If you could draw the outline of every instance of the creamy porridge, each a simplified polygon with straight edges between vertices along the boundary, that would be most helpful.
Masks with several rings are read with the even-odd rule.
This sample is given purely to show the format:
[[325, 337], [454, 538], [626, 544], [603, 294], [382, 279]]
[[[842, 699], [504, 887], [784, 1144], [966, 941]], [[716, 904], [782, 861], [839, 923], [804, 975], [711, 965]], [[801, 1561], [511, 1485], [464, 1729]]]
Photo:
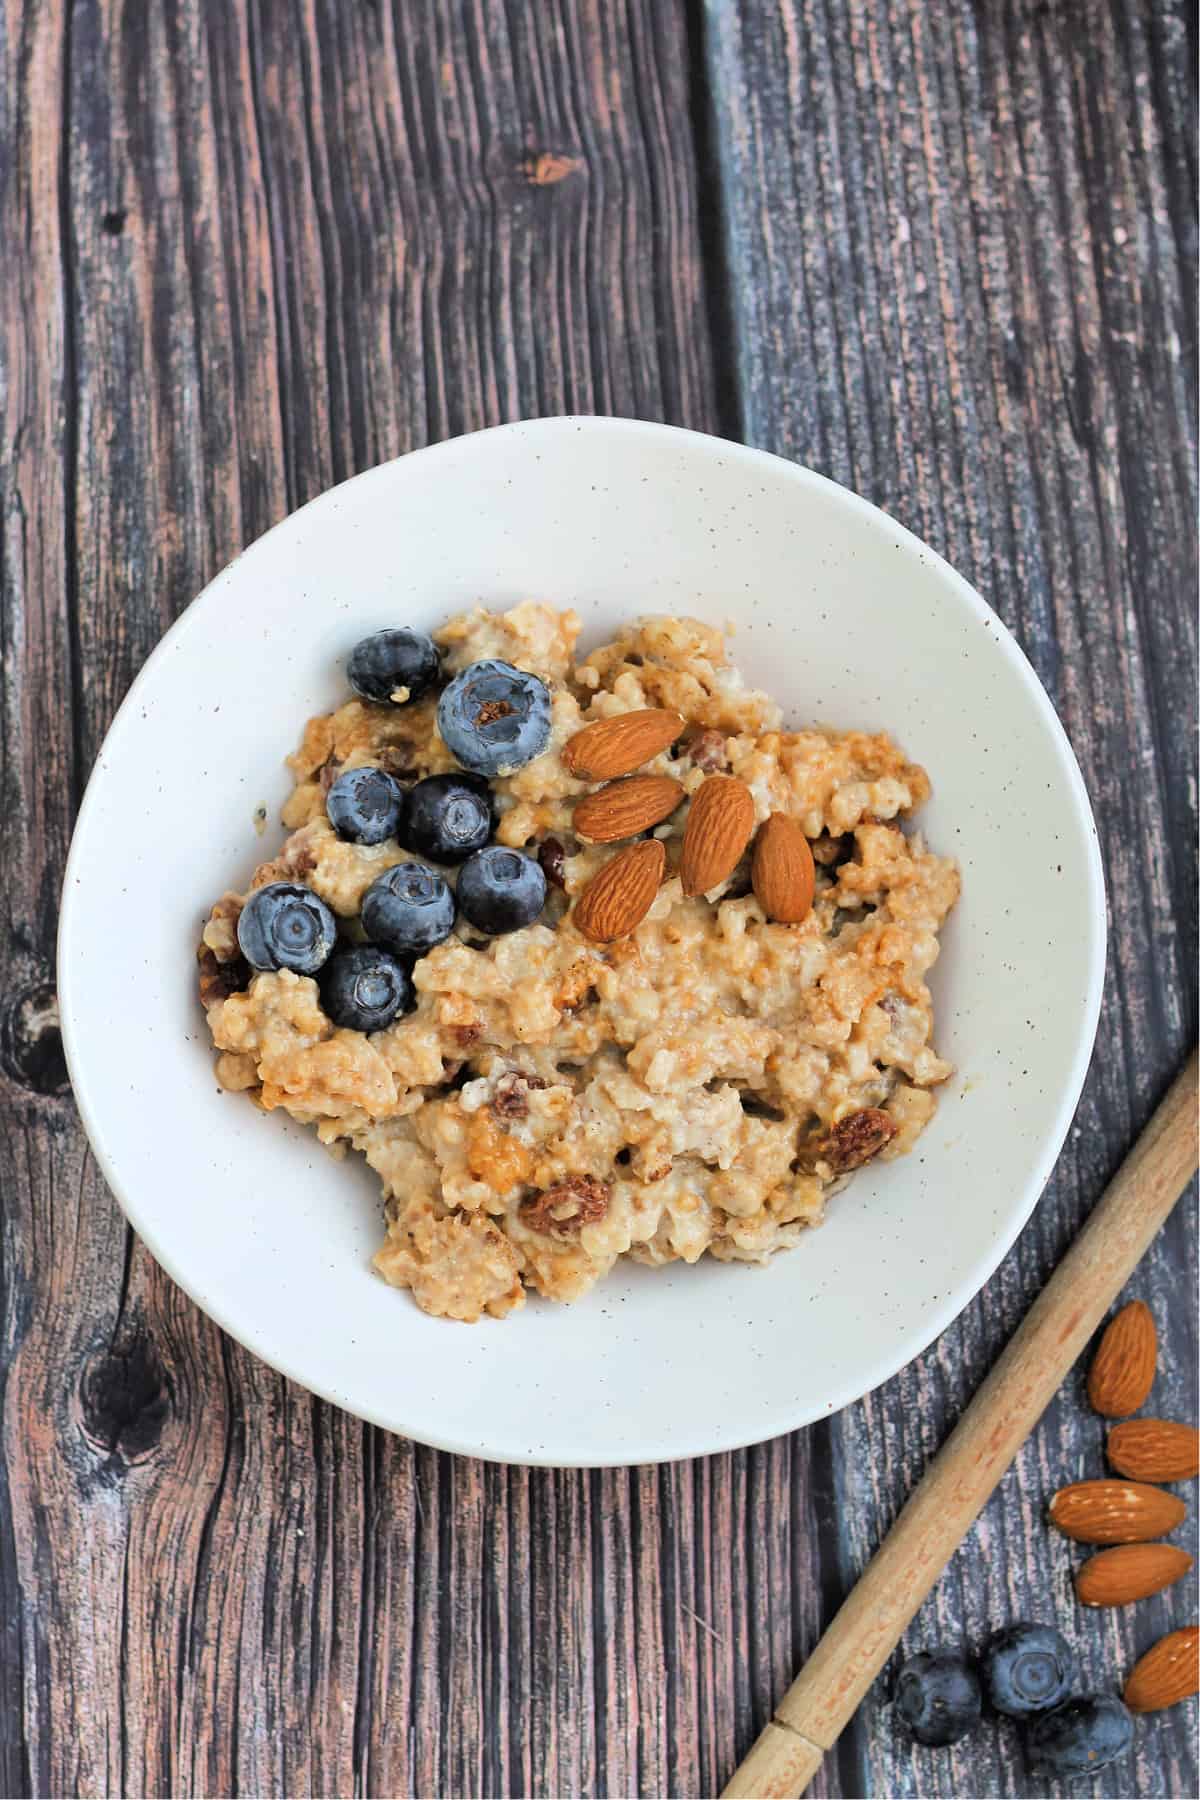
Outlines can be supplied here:
[[[290, 763], [296, 783], [282, 815], [289, 834], [277, 857], [213, 906], [200, 947], [200, 985], [223, 1087], [310, 1125], [333, 1152], [359, 1151], [381, 1179], [387, 1232], [374, 1266], [427, 1312], [467, 1321], [510, 1313], [531, 1289], [556, 1301], [580, 1297], [624, 1255], [653, 1267], [702, 1257], [761, 1263], [820, 1222], [828, 1197], [856, 1166], [906, 1153], [934, 1111], [934, 1090], [952, 1071], [934, 1051], [927, 975], [960, 884], [956, 867], [902, 825], [929, 793], [928, 779], [886, 735], [781, 729], [777, 705], [741, 683], [716, 628], [688, 619], [645, 617], [579, 661], [576, 616], [528, 601], [503, 614], [473, 610], [436, 632], [437, 658], [410, 632], [350, 669], [361, 696], [308, 723]], [[461, 834], [442, 862], [433, 855], [447, 830]]]

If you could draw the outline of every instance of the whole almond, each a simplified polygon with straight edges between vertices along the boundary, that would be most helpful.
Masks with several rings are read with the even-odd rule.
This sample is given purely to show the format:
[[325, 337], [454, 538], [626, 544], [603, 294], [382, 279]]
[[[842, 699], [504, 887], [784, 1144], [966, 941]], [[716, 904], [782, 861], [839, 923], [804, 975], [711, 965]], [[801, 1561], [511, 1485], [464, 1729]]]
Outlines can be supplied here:
[[652, 775], [633, 775], [611, 783], [578, 801], [574, 810], [574, 829], [581, 838], [594, 843], [608, 843], [635, 836], [664, 820], [679, 804], [686, 794], [683, 785], [669, 777]]
[[1108, 1461], [1118, 1472], [1139, 1481], [1162, 1482], [1186, 1480], [1200, 1474], [1200, 1433], [1196, 1428], [1172, 1421], [1148, 1417], [1127, 1420], [1113, 1427], [1107, 1435], [1106, 1452]]
[[642, 709], [592, 722], [574, 735], [563, 748], [562, 761], [570, 773], [584, 780], [604, 781], [632, 773], [671, 745], [684, 731], [687, 722], [676, 713], [662, 709]]
[[1087, 1385], [1088, 1399], [1093, 1409], [1102, 1415], [1118, 1417], [1133, 1413], [1143, 1404], [1150, 1391], [1156, 1370], [1157, 1336], [1153, 1318], [1147, 1306], [1141, 1301], [1134, 1301], [1123, 1307], [1106, 1328], [1090, 1368]]
[[660, 887], [665, 867], [665, 849], [660, 839], [641, 840], [616, 854], [590, 881], [576, 903], [573, 916], [578, 929], [595, 943], [610, 943], [626, 936], [641, 922], [649, 910]]
[[1051, 1523], [1075, 1541], [1096, 1544], [1131, 1544], [1161, 1537], [1178, 1525], [1187, 1514], [1183, 1500], [1163, 1489], [1137, 1482], [1100, 1479], [1076, 1483], [1060, 1489], [1050, 1501], [1049, 1516]]
[[776, 812], [771, 814], [757, 832], [751, 870], [753, 890], [768, 919], [785, 924], [797, 924], [809, 915], [813, 902], [815, 875], [813, 856], [807, 839], [799, 825], [788, 815]]
[[1168, 1633], [1139, 1659], [1126, 1682], [1123, 1694], [1124, 1703], [1134, 1712], [1144, 1713], [1163, 1709], [1200, 1691], [1200, 1626], [1193, 1625]]
[[1096, 1607], [1124, 1605], [1161, 1591], [1185, 1574], [1192, 1566], [1193, 1556], [1173, 1545], [1137, 1543], [1104, 1550], [1088, 1559], [1075, 1573], [1075, 1587], [1080, 1604]]
[[707, 778], [693, 796], [684, 832], [680, 870], [683, 893], [687, 896], [707, 893], [724, 881], [736, 866], [754, 830], [755, 814], [753, 798], [748, 787], [738, 778], [726, 775], [712, 775]]

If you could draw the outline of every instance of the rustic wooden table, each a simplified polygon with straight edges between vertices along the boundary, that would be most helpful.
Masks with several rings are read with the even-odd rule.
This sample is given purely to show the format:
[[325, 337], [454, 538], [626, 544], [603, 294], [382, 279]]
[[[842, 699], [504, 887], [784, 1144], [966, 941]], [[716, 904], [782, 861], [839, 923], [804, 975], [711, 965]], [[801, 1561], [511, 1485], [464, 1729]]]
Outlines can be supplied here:
[[[1195, 13], [1183, 0], [536, 0], [147, 0], [6, 0], [0, 15], [0, 568], [3, 587], [2, 1355], [7, 1376], [0, 1524], [0, 1792], [44, 1794], [713, 1795], [1145, 1120], [1194, 1035]], [[231, 1343], [160, 1274], [105, 1190], [71, 1107], [53, 1009], [55, 907], [72, 817], [109, 717], [159, 633], [231, 554], [329, 483], [416, 445], [504, 419], [571, 410], [639, 414], [744, 438], [815, 466], [895, 512], [976, 582], [1026, 645], [1075, 743], [1100, 821], [1111, 897], [1110, 975], [1095, 1061], [1069, 1145], [1034, 1220], [985, 1292], [916, 1364], [831, 1422], [743, 1453], [669, 1468], [535, 1474], [452, 1459], [363, 1426], [282, 1380]], [[1071, 1382], [913, 1627], [912, 1647], [1027, 1615], [1063, 1621], [1095, 1683], [1113, 1683], [1148, 1642], [1196, 1613], [1195, 1586], [1110, 1616], [1081, 1616], [1068, 1596], [1069, 1555], [1040, 1522], [1044, 1496], [1066, 1477], [1100, 1471], [1100, 1433]], [[880, 1695], [869, 1702], [813, 1791], [844, 1795], [1008, 1795], [1035, 1792], [1011, 1735], [988, 1724], [956, 1753], [915, 1752], [898, 1742]], [[1183, 1207], [1134, 1282], [1165, 1326], [1159, 1410], [1196, 1417], [1195, 1210]], [[1195, 1702], [1146, 1724], [1134, 1764], [1095, 1783], [1100, 1794], [1195, 1794]], [[129, 954], [137, 917], [113, 922], [113, 955]]]

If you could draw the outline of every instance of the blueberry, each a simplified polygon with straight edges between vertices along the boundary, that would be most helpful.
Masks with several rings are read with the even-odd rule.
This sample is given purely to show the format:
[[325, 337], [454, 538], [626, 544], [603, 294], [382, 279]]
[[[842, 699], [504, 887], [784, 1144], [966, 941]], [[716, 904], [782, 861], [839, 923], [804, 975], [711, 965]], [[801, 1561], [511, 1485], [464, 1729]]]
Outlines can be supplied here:
[[437, 711], [438, 730], [451, 753], [465, 768], [487, 777], [520, 768], [542, 753], [550, 739], [551, 705], [548, 687], [537, 676], [519, 670], [500, 660], [484, 660], [472, 664], [452, 679], [441, 695]]
[[996, 1633], [989, 1642], [983, 1660], [983, 1678], [989, 1700], [996, 1711], [1015, 1718], [1029, 1717], [1053, 1708], [1067, 1697], [1076, 1672], [1076, 1658], [1068, 1642], [1054, 1627], [1033, 1623], [1016, 1623]]
[[948, 1652], [921, 1652], [910, 1657], [900, 1670], [895, 1689], [895, 1707], [918, 1742], [927, 1746], [946, 1746], [962, 1738], [978, 1721], [981, 1714], [981, 1690], [975, 1671], [961, 1655]]
[[489, 789], [479, 777], [459, 774], [442, 774], [428, 777], [416, 783], [409, 792], [404, 842], [413, 852], [441, 863], [458, 863], [487, 843], [492, 827], [492, 812]]
[[369, 945], [339, 950], [329, 959], [321, 978], [321, 997], [323, 1010], [335, 1025], [363, 1032], [384, 1030], [399, 1014], [413, 1010], [416, 1002], [412, 981], [406, 968], [388, 951]]
[[436, 682], [440, 669], [439, 654], [433, 641], [427, 634], [404, 628], [379, 631], [361, 640], [351, 652], [347, 672], [351, 687], [363, 698], [376, 703], [404, 704], [425, 694]]
[[477, 929], [490, 935], [506, 933], [530, 924], [541, 912], [546, 898], [546, 878], [540, 866], [532, 857], [502, 846], [493, 845], [476, 852], [464, 865], [458, 879], [457, 895], [460, 912]]
[[418, 957], [445, 939], [454, 927], [455, 913], [454, 896], [443, 875], [423, 863], [409, 860], [390, 869], [374, 881], [363, 896], [360, 916], [365, 934], [373, 942], [398, 954]]
[[345, 772], [334, 781], [326, 796], [326, 812], [340, 839], [364, 845], [373, 845], [398, 836], [405, 810], [405, 791], [396, 780], [382, 769], [366, 766]]
[[1034, 1720], [1028, 1728], [1026, 1740], [1036, 1768], [1048, 1774], [1067, 1778], [1097, 1771], [1127, 1753], [1133, 1738], [1133, 1717], [1115, 1694], [1090, 1694], [1075, 1697]]
[[239, 916], [237, 931], [239, 946], [247, 962], [258, 971], [288, 969], [301, 974], [314, 975], [328, 959], [336, 943], [337, 925], [330, 908], [309, 888], [296, 884], [276, 881], [257, 890], [248, 898]]

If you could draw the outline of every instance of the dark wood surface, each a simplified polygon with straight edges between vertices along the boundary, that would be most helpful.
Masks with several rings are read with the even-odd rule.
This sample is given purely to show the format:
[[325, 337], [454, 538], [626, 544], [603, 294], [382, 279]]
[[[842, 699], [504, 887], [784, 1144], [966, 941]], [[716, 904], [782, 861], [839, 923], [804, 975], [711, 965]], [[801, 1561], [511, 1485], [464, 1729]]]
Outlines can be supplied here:
[[[1184, 0], [838, 0], [538, 0], [147, 0], [7, 0], [0, 12], [0, 580], [3, 586], [0, 1262], [5, 1478], [0, 1485], [0, 1794], [715, 1794], [1195, 1040], [1195, 38]], [[162, 1275], [125, 1226], [90, 1157], [67, 1091], [52, 997], [56, 900], [74, 811], [108, 719], [161, 629], [236, 550], [331, 481], [418, 444], [506, 418], [568, 409], [642, 415], [743, 437], [818, 467], [898, 514], [973, 579], [1019, 634], [1062, 714], [1097, 806], [1110, 885], [1112, 942], [1104, 1019], [1083, 1104], [1052, 1187], [1002, 1270], [943, 1338], [898, 1378], [827, 1424], [743, 1453], [668, 1468], [561, 1474], [496, 1468], [443, 1456], [363, 1426], [287, 1383], [228, 1341]], [[1093, 1682], [1110, 1685], [1162, 1630], [1196, 1616], [1195, 1583], [1114, 1616], [1081, 1616], [1068, 1597], [1069, 1554], [1040, 1523], [1044, 1496], [1065, 1478], [1100, 1470], [1100, 1432], [1071, 1381], [913, 1627], [909, 1644], [970, 1637], [1019, 1614], [1064, 1620]], [[989, 1725], [955, 1754], [913, 1752], [898, 1741], [879, 1692], [813, 1789], [832, 1795], [1037, 1793], [1012, 1736]], [[1165, 1327], [1159, 1410], [1196, 1418], [1195, 1196], [1178, 1213], [1134, 1282]], [[1146, 1724], [1134, 1763], [1094, 1784], [1101, 1795], [1195, 1793], [1195, 1702]]]

